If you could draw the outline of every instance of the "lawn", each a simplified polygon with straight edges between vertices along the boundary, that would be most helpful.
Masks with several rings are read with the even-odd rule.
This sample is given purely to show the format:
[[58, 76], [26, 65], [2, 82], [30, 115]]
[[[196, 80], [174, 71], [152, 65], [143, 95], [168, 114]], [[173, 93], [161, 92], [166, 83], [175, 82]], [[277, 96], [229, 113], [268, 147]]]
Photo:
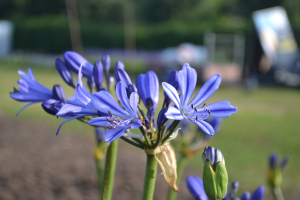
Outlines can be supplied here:
[[[233, 115], [229, 119], [224, 119], [221, 130], [212, 140], [212, 146], [221, 149], [225, 157], [228, 172], [230, 181], [239, 181], [241, 189], [240, 192], [244, 190], [248, 190], [252, 192], [258, 186], [266, 183], [268, 160], [268, 155], [272, 152], [278, 152], [281, 156], [290, 155], [290, 162], [284, 172], [282, 188], [284, 195], [291, 197], [295, 197], [300, 186], [300, 173], [297, 172], [300, 167], [300, 160], [299, 158], [300, 148], [299, 144], [300, 136], [299, 132], [300, 128], [299, 118], [300, 110], [300, 91], [295, 89], [285, 88], [260, 88], [255, 91], [248, 92], [240, 88], [234, 88], [222, 87], [205, 103], [210, 103], [221, 100], [229, 100], [232, 104], [238, 108], [238, 113]], [[0, 61], [0, 70], [1, 74], [0, 85], [0, 114], [17, 120], [21, 120], [34, 121], [38, 124], [42, 124], [52, 130], [54, 135], [57, 127], [62, 120], [47, 114], [43, 111], [39, 104], [31, 106], [26, 109], [16, 119], [15, 115], [23, 104], [10, 99], [9, 92], [13, 91], [13, 87], [17, 87], [17, 81], [19, 77], [17, 69], [26, 70], [27, 66], [23, 64], [18, 65]], [[35, 77], [40, 83], [52, 89], [52, 84], [59, 84], [64, 87], [68, 97], [75, 92], [65, 84], [56, 71], [55, 67], [32, 67]], [[64, 130], [70, 130], [77, 134], [82, 134], [88, 137], [92, 137], [92, 128], [87, 125], [75, 121], [65, 124], [62, 128], [60, 134], [64, 134]], [[193, 167], [199, 169], [199, 175], [201, 175], [203, 164], [201, 160], [201, 155], [197, 155], [189, 164]]]

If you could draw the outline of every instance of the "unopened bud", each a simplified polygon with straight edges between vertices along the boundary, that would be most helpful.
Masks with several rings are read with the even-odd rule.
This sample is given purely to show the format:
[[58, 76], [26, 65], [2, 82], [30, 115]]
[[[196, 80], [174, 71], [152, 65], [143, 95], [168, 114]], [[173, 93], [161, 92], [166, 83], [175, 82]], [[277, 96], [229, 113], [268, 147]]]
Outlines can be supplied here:
[[241, 200], [250, 200], [251, 198], [250, 192], [247, 191], [243, 193], [241, 197]]
[[101, 62], [97, 60], [94, 64], [93, 73], [94, 80], [96, 89], [97, 91], [101, 91], [100, 90], [102, 86], [103, 78], [103, 67]]
[[104, 54], [101, 61], [102, 61], [103, 69], [104, 73], [107, 75], [108, 75], [110, 68], [111, 63], [110, 58], [110, 56], [106, 54]]
[[239, 183], [237, 181], [233, 181], [235, 182], [232, 182], [231, 186], [232, 186], [233, 193], [236, 194], [238, 191], [239, 187]]
[[265, 190], [264, 186], [261, 186], [255, 190], [251, 198], [251, 200], [262, 200], [264, 196], [265, 192]]
[[[208, 146], [203, 153], [206, 160], [205, 161], [203, 172], [203, 181], [205, 192], [210, 199], [222, 199], [226, 196], [228, 187], [228, 176], [225, 164], [221, 161], [217, 162], [216, 163], [214, 158], [217, 153], [217, 158], [221, 158], [221, 153], [217, 148], [215, 152], [213, 147]], [[220, 159], [223, 160], [225, 159]]]
[[115, 83], [115, 80], [113, 76], [107, 76], [107, 83], [108, 89], [110, 92], [113, 88]]
[[157, 119], [157, 126], [160, 127], [165, 126], [168, 120], [165, 115], [165, 113], [166, 113], [168, 109], [167, 108], [163, 108], [160, 112]]
[[115, 65], [114, 71], [115, 77], [117, 82], [121, 81], [120, 80], [118, 72], [119, 69], [124, 69], [125, 68], [124, 64], [120, 61], [117, 61]]

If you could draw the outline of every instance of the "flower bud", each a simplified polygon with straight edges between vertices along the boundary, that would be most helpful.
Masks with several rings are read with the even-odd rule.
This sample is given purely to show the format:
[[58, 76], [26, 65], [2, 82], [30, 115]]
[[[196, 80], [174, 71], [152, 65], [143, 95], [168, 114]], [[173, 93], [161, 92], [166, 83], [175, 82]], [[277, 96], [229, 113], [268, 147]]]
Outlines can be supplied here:
[[115, 82], [115, 80], [113, 76], [107, 76], [107, 83], [108, 89], [109, 91], [113, 89]]
[[232, 186], [233, 193], [236, 194], [238, 191], [239, 187], [239, 183], [237, 181], [233, 181], [235, 182], [232, 182], [231, 186]]
[[288, 157], [290, 156], [286, 156], [282, 162], [281, 165], [280, 165], [282, 170], [285, 168], [288, 163], [290, 158]]
[[75, 84], [74, 86], [72, 75], [70, 71], [63, 62], [60, 58], [57, 58], [55, 61], [55, 65], [57, 70], [62, 78], [66, 83], [72, 87], [75, 87]]
[[53, 96], [53, 98], [64, 103], [66, 103], [67, 100], [63, 89], [60, 85], [54, 85], [52, 90]]
[[274, 169], [274, 168], [278, 166], [279, 162], [279, 155], [276, 153], [272, 153], [269, 158], [269, 164], [270, 168]]
[[94, 82], [95, 82], [96, 91], [100, 91], [102, 85], [103, 79], [103, 67], [101, 62], [97, 60], [94, 64], [93, 73]]
[[206, 146], [202, 155], [203, 162], [206, 163], [204, 162], [209, 161], [210, 165], [213, 166], [214, 166], [215, 162], [215, 151], [214, 147], [208, 146], [207, 147]]
[[114, 70], [115, 77], [117, 82], [121, 81], [120, 80], [118, 72], [119, 69], [124, 69], [125, 68], [124, 64], [120, 61], [117, 61], [115, 65]]
[[231, 200], [240, 200], [240, 198], [238, 197], [235, 197], [231, 198]]
[[58, 113], [61, 108], [63, 104], [59, 101], [54, 99], [51, 99], [44, 101], [41, 105], [45, 112], [49, 113], [47, 114], [55, 115]]
[[101, 61], [103, 66], [103, 70], [106, 75], [107, 76], [109, 72], [111, 63], [110, 56], [106, 54], [104, 54]]
[[82, 72], [83, 76], [86, 77], [92, 76], [93, 70], [93, 66], [83, 57], [79, 54], [75, 52], [71, 51], [66, 51], [63, 56], [65, 61], [66, 66], [72, 71], [77, 74], [78, 74], [79, 69], [81, 65], [83, 65]]
[[168, 120], [165, 115], [165, 113], [166, 113], [168, 109], [167, 108], [163, 108], [160, 112], [157, 119], [157, 126], [160, 127], [165, 126]]
[[207, 196], [211, 199], [222, 199], [227, 195], [228, 185], [228, 176], [225, 164], [221, 161], [217, 162], [216, 163], [214, 158], [217, 153], [217, 158], [221, 158], [220, 154], [222, 154], [217, 148], [215, 152], [213, 147], [207, 146], [209, 147], [205, 148], [203, 158], [205, 158], [205, 162], [203, 172], [203, 179], [204, 189]]
[[243, 193], [241, 197], [241, 200], [250, 200], [251, 198], [250, 192], [247, 191]]
[[251, 198], [251, 200], [262, 200], [264, 196], [265, 192], [265, 190], [264, 186], [260, 186], [260, 187], [256, 189]]
[[167, 83], [171, 83], [175, 81], [178, 82], [178, 71], [176, 70], [174, 70], [170, 72], [166, 80]]
[[96, 86], [95, 85], [94, 78], [95, 77], [91, 76], [87, 78], [87, 84], [90, 90], [90, 91], [94, 90]]

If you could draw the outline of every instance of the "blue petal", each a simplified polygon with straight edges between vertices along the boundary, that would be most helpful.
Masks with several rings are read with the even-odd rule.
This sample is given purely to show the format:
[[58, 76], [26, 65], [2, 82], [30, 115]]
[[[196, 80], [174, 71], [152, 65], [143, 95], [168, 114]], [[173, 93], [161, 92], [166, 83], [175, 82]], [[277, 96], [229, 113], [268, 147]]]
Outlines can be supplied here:
[[257, 188], [254, 192], [251, 198], [251, 200], [262, 200], [264, 196], [265, 192], [265, 190], [264, 186], [261, 186]]
[[49, 95], [53, 96], [52, 95], [52, 91], [49, 89], [43, 86], [36, 81], [34, 80], [24, 72], [20, 70], [18, 70], [18, 72], [21, 77], [28, 85], [30, 90], [38, 92], [42, 94]]
[[42, 94], [36, 93], [37, 92], [33, 93], [29, 93], [15, 92], [16, 93], [12, 93], [11, 92], [10, 97], [18, 101], [25, 102], [33, 101], [34, 102], [41, 102], [52, 98], [52, 95], [50, 96]]
[[132, 84], [131, 80], [129, 76], [124, 69], [118, 69], [118, 76], [120, 80], [124, 85], [126, 88], [130, 85]]
[[135, 115], [138, 115], [137, 107], [138, 105], [138, 96], [136, 92], [132, 92], [130, 96], [130, 103], [131, 107], [133, 110]]
[[34, 81], [36, 81], [36, 80], [30, 67], [29, 69], [28, 67], [27, 71], [30, 78]]
[[206, 194], [204, 190], [203, 183], [202, 179], [198, 178], [199, 177], [188, 176], [186, 180], [187, 184], [187, 186], [190, 192], [195, 199], [208, 200], [210, 199], [206, 196]]
[[66, 116], [81, 115], [90, 116], [97, 115], [98, 113], [97, 111], [92, 109], [86, 108], [84, 108], [80, 106], [69, 104], [64, 104], [60, 110], [56, 115], [62, 117], [62, 116]]
[[211, 125], [208, 123], [204, 121], [196, 121], [195, 119], [194, 123], [205, 133], [210, 135], [214, 135], [214, 131], [215, 132]]
[[164, 90], [168, 96], [177, 108], [180, 108], [180, 100], [176, 89], [171, 85], [165, 82], [163, 82], [162, 85]]
[[195, 106], [193, 107], [197, 107], [199, 106], [212, 96], [217, 90], [219, 87], [222, 78], [220, 74], [215, 74], [208, 80], [206, 82], [199, 91], [197, 95], [195, 97], [190, 103], [189, 105], [190, 107], [192, 103]]
[[17, 112], [16, 116], [18, 116], [22, 110], [31, 105], [37, 102], [31, 102], [25, 105]]
[[171, 105], [169, 105], [167, 112], [165, 114], [166, 118], [176, 120], [183, 120], [184, 118], [179, 110]]
[[179, 72], [178, 78], [179, 86], [181, 90], [181, 97], [180, 95], [181, 102], [181, 106], [184, 107], [188, 104], [188, 103], [193, 94], [194, 90], [196, 86], [197, 80], [197, 74], [195, 70], [189, 66], [190, 65], [186, 63], [185, 65], [184, 63], [182, 70], [180, 71]]
[[105, 130], [104, 137], [106, 142], [110, 142], [121, 137], [125, 132], [128, 129], [122, 129], [112, 128], [114, 129], [110, 129], [106, 131]]
[[120, 61], [117, 61], [114, 68], [114, 72], [116, 80], [116, 82], [119, 82], [120, 80], [118, 72], [119, 69], [124, 69], [125, 68], [124, 64]]
[[114, 115], [118, 116], [125, 119], [132, 117], [132, 115], [125, 110], [120, 105], [111, 95], [111, 94], [105, 91], [99, 91], [101, 92], [93, 93], [93, 97], [95, 97], [95, 103], [93, 103], [94, 107], [98, 110], [105, 113], [108, 113], [108, 110]]
[[77, 118], [83, 117], [85, 115], [77, 115], [79, 116], [72, 117], [64, 121], [60, 124], [56, 133], [57, 136], [59, 132], [62, 125], [67, 122]]
[[67, 100], [63, 89], [60, 85], [54, 85], [53, 88], [52, 93], [53, 91], [53, 99], [55, 99], [64, 103], [66, 103]]
[[142, 124], [140, 120], [141, 119], [136, 118], [138, 119], [134, 119], [136, 120], [131, 124], [131, 129], [135, 129], [140, 127], [141, 125], [142, 127]]
[[84, 85], [82, 81], [82, 70], [83, 66], [81, 66], [78, 73], [78, 79], [77, 84], [75, 90], [76, 95], [77, 99], [78, 99], [83, 103], [86, 105], [87, 105], [91, 102], [92, 96], [87, 90]]
[[110, 60], [110, 56], [106, 54], [104, 54], [101, 61], [103, 66], [103, 70], [105, 74], [108, 74], [110, 69], [111, 61]]
[[137, 81], [136, 81], [139, 94], [145, 106], [147, 107], [146, 104], [146, 100], [147, 98], [151, 98], [153, 102], [153, 106], [155, 110], [156, 108], [158, 103], [159, 97], [159, 82], [157, 76], [154, 71], [149, 71], [148, 73], [144, 74], [140, 74], [137, 79]]
[[107, 120], [107, 117], [96, 117], [98, 118], [94, 118], [90, 120], [89, 120], [88, 124], [102, 127], [105, 127], [112, 124]]
[[18, 80], [18, 84], [20, 91], [20, 92], [24, 93], [28, 93], [29, 91], [29, 87], [26, 81], [22, 79], [20, 79]]
[[119, 100], [122, 105], [131, 115], [135, 116], [135, 113], [130, 104], [128, 100], [127, 94], [126, 91], [124, 84], [121, 81], [117, 83], [116, 88], [116, 94]]
[[247, 191], [243, 193], [241, 197], [241, 200], [250, 200], [251, 198], [251, 196], [249, 192]]
[[66, 83], [72, 87], [75, 87], [73, 82], [73, 78], [71, 73], [69, 69], [68, 69], [60, 58], [57, 58], [55, 61], [55, 65], [57, 70], [62, 78]]
[[229, 101], [223, 100], [224, 101], [215, 102], [217, 103], [210, 104], [205, 107], [207, 109], [211, 111], [210, 117], [222, 118], [226, 118], [230, 116], [232, 114], [237, 112], [237, 108], [231, 105]]

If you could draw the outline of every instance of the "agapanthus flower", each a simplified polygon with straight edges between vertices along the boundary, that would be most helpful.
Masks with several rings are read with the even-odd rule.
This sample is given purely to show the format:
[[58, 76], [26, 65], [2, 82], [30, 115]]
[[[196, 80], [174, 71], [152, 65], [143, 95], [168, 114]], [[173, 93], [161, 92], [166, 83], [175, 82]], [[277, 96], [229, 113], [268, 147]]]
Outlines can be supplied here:
[[46, 100], [53, 99], [58, 100], [62, 102], [65, 102], [65, 97], [64, 92], [61, 86], [57, 85], [54, 85], [52, 91], [44, 86], [37, 82], [30, 68], [28, 68], [28, 74], [27, 74], [21, 70], [18, 70], [18, 72], [21, 77], [22, 78], [18, 80], [19, 90], [18, 90], [14, 88], [14, 92], [10, 93], [10, 97], [18, 101], [25, 102], [31, 102], [24, 106], [18, 111], [17, 115], [25, 108], [33, 103], [42, 102]]
[[194, 123], [206, 133], [212, 135], [215, 133], [215, 132], [211, 125], [203, 120], [209, 118], [207, 117], [226, 118], [232, 114], [237, 112], [237, 107], [231, 106], [229, 101], [221, 101], [208, 105], [205, 104], [205, 101], [211, 97], [217, 90], [221, 82], [221, 75], [217, 74], [213, 75], [202, 87], [199, 91], [197, 95], [190, 101], [196, 86], [197, 79], [197, 75], [196, 71], [187, 64], [184, 64], [182, 69], [179, 73], [178, 77], [179, 87], [181, 91], [180, 97], [175, 88], [171, 85], [166, 82], [162, 83], [164, 90], [168, 96], [174, 104], [174, 106], [170, 105], [166, 114], [167, 118], [175, 120], [186, 120], [191, 123]]
[[[128, 99], [125, 87], [122, 82], [118, 82], [116, 86], [116, 94], [121, 104], [121, 106], [108, 92], [104, 91], [100, 91], [96, 96], [102, 99], [99, 99], [105, 108], [100, 109], [102, 112], [106, 112], [110, 115], [107, 117], [99, 117], [89, 120], [89, 124], [97, 126], [107, 127], [108, 129], [104, 134], [105, 141], [109, 142], [114, 140], [122, 136], [128, 129], [132, 129], [139, 128], [142, 124], [137, 110], [138, 98], [137, 93], [133, 92], [131, 94], [129, 100]], [[124, 108], [120, 107], [123, 106]]]
[[136, 83], [138, 91], [140, 97], [147, 109], [153, 108], [155, 112], [159, 99], [159, 82], [157, 76], [154, 71], [150, 71], [145, 74], [140, 74], [137, 78]]

